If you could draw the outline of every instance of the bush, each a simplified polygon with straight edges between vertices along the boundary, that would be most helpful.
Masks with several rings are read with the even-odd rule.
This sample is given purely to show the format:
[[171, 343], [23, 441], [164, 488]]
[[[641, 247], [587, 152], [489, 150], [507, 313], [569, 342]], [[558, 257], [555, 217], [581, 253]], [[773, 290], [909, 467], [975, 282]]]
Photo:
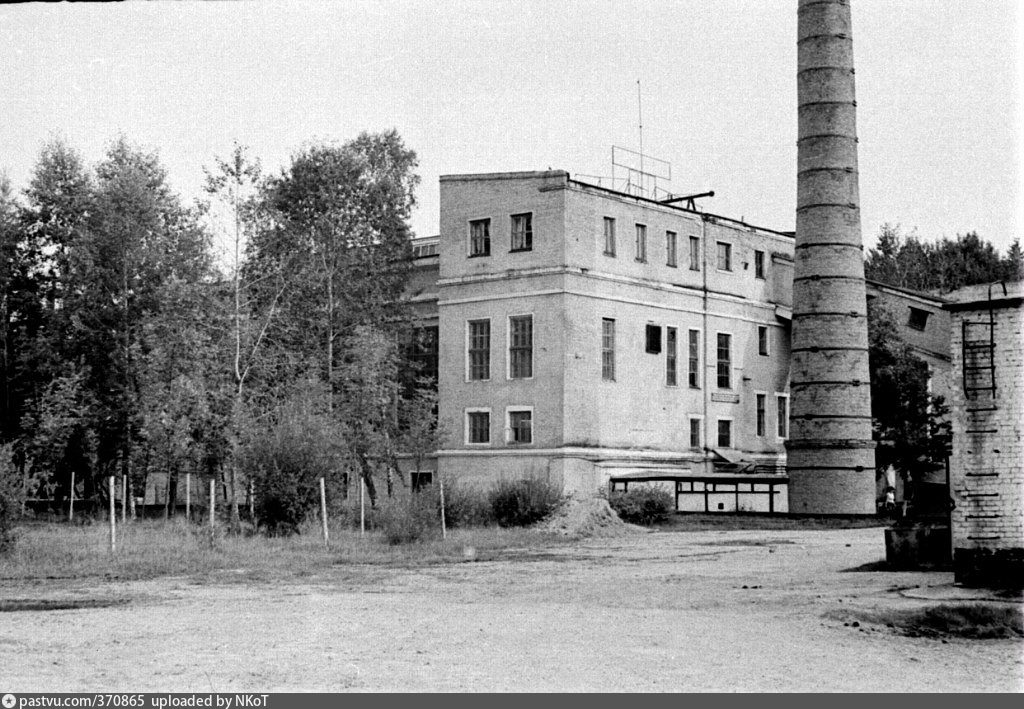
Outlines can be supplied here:
[[427, 490], [401, 498], [394, 498], [381, 502], [374, 512], [374, 525], [380, 528], [386, 541], [392, 545], [412, 543], [440, 536], [441, 530], [438, 497]]
[[13, 458], [13, 448], [12, 444], [0, 445], [0, 554], [13, 547], [14, 539], [13, 527], [15, 518], [20, 512], [22, 492]]
[[[460, 528], [488, 526], [494, 523], [495, 519], [488, 494], [479, 488], [461, 484], [457, 480], [444, 478], [444, 505], [446, 526], [453, 528]], [[430, 490], [434, 494], [434, 485]]]
[[554, 485], [545, 479], [532, 478], [512, 481], [502, 480], [490, 490], [488, 497], [493, 517], [498, 524], [503, 527], [531, 525], [545, 518], [557, 508], [564, 499], [561, 487]]
[[671, 493], [659, 487], [648, 485], [632, 487], [627, 492], [611, 492], [608, 496], [608, 502], [622, 520], [630, 523], [648, 526], [664, 520], [674, 511], [674, 501]]

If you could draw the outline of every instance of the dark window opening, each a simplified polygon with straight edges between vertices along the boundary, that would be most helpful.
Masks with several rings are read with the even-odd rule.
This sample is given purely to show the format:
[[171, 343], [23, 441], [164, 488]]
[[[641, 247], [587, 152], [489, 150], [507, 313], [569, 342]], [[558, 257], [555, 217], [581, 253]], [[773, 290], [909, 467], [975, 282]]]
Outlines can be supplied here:
[[647, 353], [654, 354], [658, 354], [662, 351], [661, 342], [661, 335], [662, 333], [661, 326], [649, 324], [646, 327], [646, 345], [645, 349]]
[[927, 327], [927, 323], [930, 313], [924, 310], [912, 307], [909, 307], [909, 313], [908, 326], [913, 329], [920, 331], [924, 331]]
[[433, 484], [433, 471], [415, 471], [410, 473], [410, 481], [412, 492], [418, 492], [422, 489], [429, 487]]

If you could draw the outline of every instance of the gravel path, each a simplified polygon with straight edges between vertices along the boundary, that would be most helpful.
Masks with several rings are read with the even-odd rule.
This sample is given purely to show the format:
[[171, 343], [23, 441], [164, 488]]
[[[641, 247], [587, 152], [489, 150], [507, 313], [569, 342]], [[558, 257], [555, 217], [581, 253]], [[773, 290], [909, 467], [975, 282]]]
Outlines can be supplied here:
[[884, 556], [882, 529], [664, 533], [592, 540], [498, 562], [478, 562], [405, 569], [336, 567], [316, 576], [273, 583], [246, 583], [244, 574], [226, 573], [202, 580], [175, 579], [64, 588], [0, 585], [0, 598], [130, 598], [130, 603], [107, 608], [0, 613], [0, 691], [570, 691], [1021, 691], [1024, 687], [1024, 649], [1019, 641], [948, 641], [903, 637], [882, 626], [844, 627], [844, 614], [867, 610], [923, 607], [936, 601], [903, 596], [899, 589], [936, 587], [951, 582], [950, 573], [843, 572]]

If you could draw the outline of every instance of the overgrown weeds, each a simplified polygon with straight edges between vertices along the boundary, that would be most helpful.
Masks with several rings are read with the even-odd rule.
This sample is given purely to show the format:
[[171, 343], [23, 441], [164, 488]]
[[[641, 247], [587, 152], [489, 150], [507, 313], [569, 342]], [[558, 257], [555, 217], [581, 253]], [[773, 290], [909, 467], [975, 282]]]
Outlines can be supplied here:
[[542, 478], [528, 478], [517, 480], [501, 480], [489, 491], [489, 498], [494, 519], [501, 527], [527, 526], [540, 521], [552, 513], [564, 500], [562, 488]]
[[622, 520], [634, 524], [648, 526], [665, 521], [674, 511], [675, 501], [672, 494], [665, 489], [651, 485], [639, 485], [631, 488], [624, 492], [615, 491], [608, 494], [608, 500], [609, 504]]
[[859, 618], [866, 622], [887, 626], [904, 635], [915, 637], [983, 639], [1014, 639], [1024, 637], [1024, 616], [1019, 606], [1006, 604], [967, 603], [963, 604], [942, 604], [921, 609], [884, 611], [858, 614]]

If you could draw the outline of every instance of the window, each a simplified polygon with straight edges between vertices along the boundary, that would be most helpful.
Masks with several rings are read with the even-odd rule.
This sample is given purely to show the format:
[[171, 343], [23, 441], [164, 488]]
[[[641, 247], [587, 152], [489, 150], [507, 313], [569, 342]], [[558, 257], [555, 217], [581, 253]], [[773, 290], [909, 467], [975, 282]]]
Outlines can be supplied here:
[[608, 381], [615, 381], [615, 320], [606, 318], [602, 320], [602, 337], [601, 341], [602, 355], [602, 379]]
[[690, 329], [688, 333], [688, 379], [690, 388], [699, 389], [700, 387], [699, 371], [700, 365], [700, 330]]
[[490, 319], [468, 321], [468, 380], [486, 380], [490, 378], [489, 364], [490, 360]]
[[490, 256], [490, 218], [470, 221], [470, 257]]
[[766, 394], [757, 393], [756, 396], [756, 436], [761, 437], [765, 436], [766, 424]]
[[731, 244], [724, 242], [717, 242], [717, 269], [721, 271], [732, 271], [731, 251], [732, 252]]
[[758, 354], [764, 356], [769, 356], [769, 341], [768, 326], [758, 326]]
[[533, 343], [532, 329], [533, 319], [532, 315], [509, 317], [509, 377], [513, 379], [533, 377], [532, 363]]
[[696, 449], [700, 449], [702, 446], [702, 419], [699, 417], [689, 417], [689, 447]]
[[431, 486], [433, 482], [433, 471], [414, 471], [410, 473], [410, 478], [411, 488], [413, 492], [418, 492], [422, 489]]
[[646, 225], [640, 224], [636, 224], [636, 261], [642, 262], [646, 262], [647, 258], [646, 253]]
[[666, 384], [669, 386], [677, 386], [677, 329], [673, 327], [666, 327]]
[[672, 231], [666, 231], [666, 241], [667, 265], [671, 267], [677, 267], [677, 233]]
[[912, 307], [909, 307], [909, 313], [908, 326], [913, 329], [920, 331], [924, 331], [927, 327], [927, 323], [930, 313], [924, 310]]
[[476, 410], [467, 410], [466, 417], [466, 440], [467, 444], [490, 444], [490, 411], [485, 409], [478, 409]]
[[646, 327], [646, 339], [645, 352], [652, 354], [659, 354], [661, 351], [661, 326], [649, 324]]
[[717, 419], [717, 439], [718, 447], [723, 448], [732, 448], [732, 419]]
[[731, 335], [726, 333], [717, 333], [717, 387], [727, 389], [731, 388]]
[[526, 409], [516, 410], [510, 409], [508, 412], [508, 443], [525, 444], [532, 443], [532, 409]]
[[701, 262], [700, 253], [700, 238], [696, 236], [689, 236], [689, 268], [693, 271], [699, 271]]
[[604, 254], [608, 256], [615, 256], [616, 252], [616, 236], [615, 219], [610, 217], [604, 217]]
[[428, 378], [433, 381], [435, 388], [438, 376], [438, 326], [415, 327], [412, 332], [411, 339], [408, 345], [408, 358], [413, 367], [415, 376], [419, 377]]
[[782, 394], [777, 394], [777, 437], [783, 439], [788, 438], [788, 395]]
[[532, 250], [532, 213], [511, 215], [511, 251], [528, 251]]
[[754, 254], [755, 278], [765, 280], [765, 251], [755, 250]]

